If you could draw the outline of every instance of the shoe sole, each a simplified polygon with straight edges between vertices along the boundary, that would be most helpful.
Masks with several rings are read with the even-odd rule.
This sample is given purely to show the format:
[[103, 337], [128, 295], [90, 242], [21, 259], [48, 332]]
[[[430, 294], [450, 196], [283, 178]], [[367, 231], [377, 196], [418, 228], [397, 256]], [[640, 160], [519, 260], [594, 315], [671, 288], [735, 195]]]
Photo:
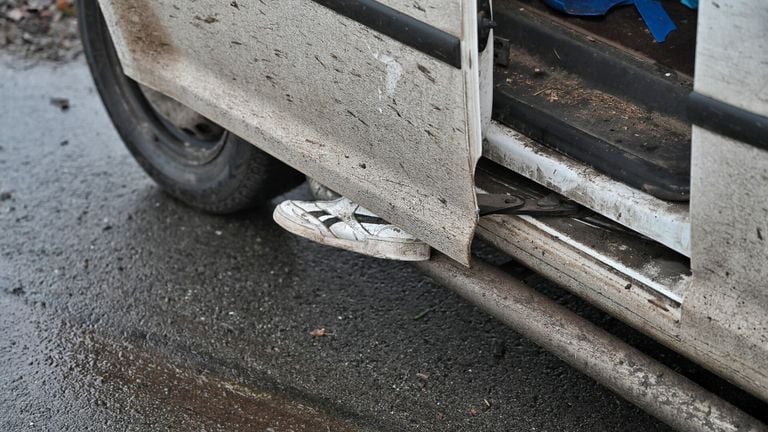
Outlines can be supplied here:
[[401, 242], [380, 240], [370, 241], [372, 240], [361, 241], [341, 239], [336, 237], [327, 237], [320, 232], [295, 221], [291, 216], [282, 211], [281, 207], [278, 205], [273, 213], [273, 218], [276, 223], [287, 231], [317, 243], [354, 252], [373, 257], [401, 261], [427, 261], [430, 257], [430, 246], [425, 243]]

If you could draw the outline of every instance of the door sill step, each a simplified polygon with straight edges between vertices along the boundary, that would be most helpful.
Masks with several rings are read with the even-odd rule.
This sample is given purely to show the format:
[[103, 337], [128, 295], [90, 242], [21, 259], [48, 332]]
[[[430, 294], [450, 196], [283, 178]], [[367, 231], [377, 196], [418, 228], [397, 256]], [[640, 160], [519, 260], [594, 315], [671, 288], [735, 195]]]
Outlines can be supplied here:
[[552, 150], [497, 122], [492, 122], [487, 133], [487, 141], [484, 146], [485, 157], [566, 197], [624, 226], [660, 243], [685, 256], [690, 258], [690, 220], [688, 203], [665, 201], [613, 179], [584, 164]]

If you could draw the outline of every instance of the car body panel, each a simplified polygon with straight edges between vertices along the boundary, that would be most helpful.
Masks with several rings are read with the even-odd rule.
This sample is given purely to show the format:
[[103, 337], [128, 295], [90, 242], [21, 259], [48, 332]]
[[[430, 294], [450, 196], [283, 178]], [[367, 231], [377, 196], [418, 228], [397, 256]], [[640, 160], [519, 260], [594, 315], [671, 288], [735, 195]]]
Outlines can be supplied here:
[[[481, 140], [477, 39], [474, 1], [439, 2], [426, 2], [428, 24], [454, 35], [467, 35], [461, 42], [462, 68], [457, 68], [382, 34], [316, 2], [301, 0], [261, 3], [233, 3], [208, 0], [186, 3], [141, 0], [107, 1], [100, 2], [126, 74], [141, 83], [177, 99], [292, 166], [400, 226], [456, 260], [468, 264], [470, 244], [477, 220], [473, 175], [480, 154]], [[388, 1], [392, 7], [404, 7], [404, 2]], [[409, 6], [404, 12], [419, 11]]]
[[[768, 401], [768, 284], [766, 277], [768, 258], [768, 202], [768, 151], [694, 125], [692, 146], [691, 201], [691, 230], [693, 286], [686, 294], [683, 304], [682, 336], [696, 340], [716, 358], [715, 368], [731, 370], [732, 380]], [[696, 93], [711, 97], [754, 114], [768, 118], [768, 4], [758, 0], [729, 0], [722, 2], [703, 2], [700, 11], [694, 89]]]

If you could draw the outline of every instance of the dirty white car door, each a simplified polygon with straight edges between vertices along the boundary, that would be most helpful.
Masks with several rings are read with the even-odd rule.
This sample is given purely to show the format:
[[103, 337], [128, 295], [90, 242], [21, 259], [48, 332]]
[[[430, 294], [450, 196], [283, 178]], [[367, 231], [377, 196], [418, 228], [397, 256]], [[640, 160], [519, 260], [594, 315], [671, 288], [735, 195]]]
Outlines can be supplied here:
[[363, 0], [199, 1], [143, 0], [100, 0], [101, 5], [126, 74], [137, 81], [172, 96], [287, 163], [399, 225], [455, 259], [468, 264], [468, 250], [477, 219], [473, 175], [481, 143], [480, 63], [490, 75], [489, 48], [479, 57], [478, 8], [477, 0]]

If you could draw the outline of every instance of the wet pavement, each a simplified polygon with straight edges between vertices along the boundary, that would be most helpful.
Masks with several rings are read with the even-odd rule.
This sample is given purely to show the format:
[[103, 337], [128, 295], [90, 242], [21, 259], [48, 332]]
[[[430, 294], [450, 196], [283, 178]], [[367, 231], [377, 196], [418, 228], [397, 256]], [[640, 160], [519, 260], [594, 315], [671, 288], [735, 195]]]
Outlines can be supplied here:
[[[271, 220], [271, 206], [228, 218], [201, 214], [167, 197], [138, 167], [113, 131], [82, 61], [58, 66], [43, 64], [23, 70], [7, 58], [0, 61], [0, 285], [0, 431], [171, 430], [344, 431], [350, 430], [561, 431], [668, 430], [665, 426], [423, 276], [406, 264], [372, 259], [316, 245], [279, 230]], [[51, 103], [51, 98], [69, 99], [69, 109]], [[315, 338], [310, 331], [324, 327], [327, 335]], [[305, 187], [292, 192], [295, 197], [308, 195]]]

